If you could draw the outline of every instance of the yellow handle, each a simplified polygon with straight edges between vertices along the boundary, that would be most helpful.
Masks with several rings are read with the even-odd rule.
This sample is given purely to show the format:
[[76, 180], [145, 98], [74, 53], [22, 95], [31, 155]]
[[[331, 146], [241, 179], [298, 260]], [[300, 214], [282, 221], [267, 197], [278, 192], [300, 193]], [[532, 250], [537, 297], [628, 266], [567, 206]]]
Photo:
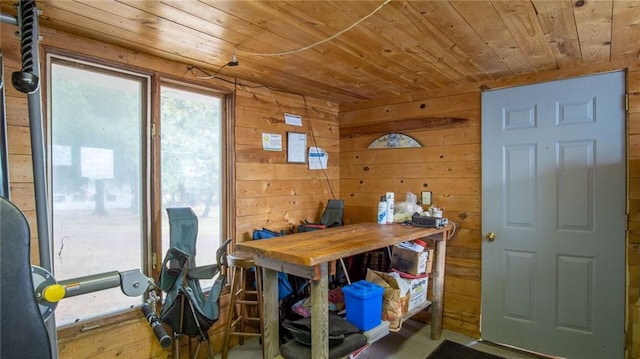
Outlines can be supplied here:
[[493, 242], [496, 238], [496, 234], [493, 232], [488, 232], [485, 237], [488, 242]]
[[47, 301], [52, 303], [56, 303], [63, 299], [66, 293], [66, 288], [61, 285], [57, 284], [53, 284], [46, 287], [43, 291], [43, 298]]

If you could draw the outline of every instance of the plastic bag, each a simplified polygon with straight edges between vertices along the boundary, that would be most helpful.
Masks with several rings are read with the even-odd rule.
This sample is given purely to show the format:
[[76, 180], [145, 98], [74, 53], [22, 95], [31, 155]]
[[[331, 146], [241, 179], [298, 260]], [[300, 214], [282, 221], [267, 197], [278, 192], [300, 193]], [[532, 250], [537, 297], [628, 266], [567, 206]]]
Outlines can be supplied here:
[[417, 204], [417, 196], [411, 192], [407, 192], [405, 202], [399, 202], [394, 205], [394, 222], [399, 222], [410, 221], [413, 214], [416, 213], [423, 214], [424, 210], [421, 206]]

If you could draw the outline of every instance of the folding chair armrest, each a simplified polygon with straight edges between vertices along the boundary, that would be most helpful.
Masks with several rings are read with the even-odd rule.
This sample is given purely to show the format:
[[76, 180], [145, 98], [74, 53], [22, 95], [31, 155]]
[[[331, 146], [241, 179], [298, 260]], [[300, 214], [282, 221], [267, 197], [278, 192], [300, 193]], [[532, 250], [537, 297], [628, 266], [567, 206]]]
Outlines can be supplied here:
[[212, 265], [200, 266], [196, 267], [189, 270], [188, 274], [188, 278], [193, 279], [210, 279], [214, 277], [218, 273], [219, 269], [217, 264], [210, 264]]

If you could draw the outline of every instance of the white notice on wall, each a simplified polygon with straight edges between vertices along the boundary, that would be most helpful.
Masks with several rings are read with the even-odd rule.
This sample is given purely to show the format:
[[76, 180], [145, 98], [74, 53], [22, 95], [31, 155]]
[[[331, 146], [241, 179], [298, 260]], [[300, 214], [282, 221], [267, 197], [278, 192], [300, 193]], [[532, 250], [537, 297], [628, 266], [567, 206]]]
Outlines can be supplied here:
[[282, 136], [279, 134], [262, 133], [262, 138], [263, 148], [264, 150], [273, 151], [282, 151]]
[[298, 126], [302, 126], [301, 116], [298, 115], [285, 113], [285, 124], [290, 125]]
[[327, 152], [322, 149], [318, 147], [310, 147], [308, 156], [309, 168], [310, 170], [325, 169], [327, 168], [328, 156]]

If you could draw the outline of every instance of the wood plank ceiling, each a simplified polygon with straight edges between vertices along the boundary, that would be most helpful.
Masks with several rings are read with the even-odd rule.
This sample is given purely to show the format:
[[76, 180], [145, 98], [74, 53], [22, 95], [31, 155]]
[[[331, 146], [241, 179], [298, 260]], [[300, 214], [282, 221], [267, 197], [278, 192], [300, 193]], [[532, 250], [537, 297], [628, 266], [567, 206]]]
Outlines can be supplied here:
[[[620, 0], [501, 0], [427, 1], [386, 0], [274, 1], [167, 0], [157, 1], [129, 0], [37, 0], [36, 5], [42, 11], [41, 24], [75, 34], [192, 65], [194, 76], [205, 76], [220, 71], [219, 75], [340, 102], [355, 102], [421, 91], [431, 91], [453, 86], [471, 84], [556, 69], [572, 68], [590, 64], [637, 61], [640, 57], [640, 1]], [[239, 66], [225, 66], [236, 50]], [[10, 11], [8, 4], [2, 0], [2, 12]]]

